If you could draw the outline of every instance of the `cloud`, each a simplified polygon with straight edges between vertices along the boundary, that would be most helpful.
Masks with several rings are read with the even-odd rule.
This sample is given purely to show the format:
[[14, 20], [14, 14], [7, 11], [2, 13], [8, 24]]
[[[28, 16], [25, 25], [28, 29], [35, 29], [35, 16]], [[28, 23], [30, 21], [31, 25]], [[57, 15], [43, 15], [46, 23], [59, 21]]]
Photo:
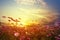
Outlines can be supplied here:
[[25, 5], [34, 5], [36, 4], [34, 3], [38, 3], [36, 5], [39, 5], [38, 4], [44, 7], [48, 6], [47, 5], [47, 3], [43, 0], [14, 0], [18, 3], [16, 4]]
[[18, 3], [16, 4], [25, 5], [34, 5], [34, 0], [14, 0]]
[[39, 0], [39, 1], [43, 7], [46, 7], [47, 5], [47, 3], [43, 0]]

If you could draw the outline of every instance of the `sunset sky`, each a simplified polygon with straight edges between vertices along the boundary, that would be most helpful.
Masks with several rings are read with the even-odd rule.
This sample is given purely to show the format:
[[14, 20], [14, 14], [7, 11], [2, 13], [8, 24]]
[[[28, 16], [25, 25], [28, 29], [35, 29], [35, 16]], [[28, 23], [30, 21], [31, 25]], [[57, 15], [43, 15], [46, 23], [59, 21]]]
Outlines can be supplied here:
[[[44, 18], [49, 21], [52, 20], [56, 19], [57, 16], [55, 15], [60, 15], [60, 0], [0, 0], [0, 17], [1, 19], [0, 19], [2, 22], [3, 18], [2, 19], [1, 16], [3, 16], [12, 17], [16, 19], [17, 18], [22, 18], [22, 20], [20, 21], [27, 22], [33, 22], [30, 20], [36, 20], [34, 21], [38, 20], [37, 21], [42, 19], [40, 18]], [[54, 15], [54, 18], [52, 19], [46, 18], [49, 17], [53, 17]]]

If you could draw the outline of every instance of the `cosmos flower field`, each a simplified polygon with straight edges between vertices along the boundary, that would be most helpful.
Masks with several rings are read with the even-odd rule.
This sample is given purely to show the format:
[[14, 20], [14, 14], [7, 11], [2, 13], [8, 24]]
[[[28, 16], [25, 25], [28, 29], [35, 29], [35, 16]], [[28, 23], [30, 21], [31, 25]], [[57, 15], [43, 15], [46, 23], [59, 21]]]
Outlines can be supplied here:
[[[24, 25], [22, 24], [18, 25], [19, 20], [18, 22], [18, 20], [14, 21], [15, 22], [15, 26], [14, 23], [10, 23], [11, 21], [12, 20], [8, 20], [8, 23], [0, 22], [0, 40], [60, 40], [60, 23], [58, 21], [54, 23], [46, 24], [41, 25], [39, 24], [33, 24], [35, 23], [28, 25]], [[1, 16], [5, 19], [7, 17], [3, 16]], [[10, 18], [9, 16], [8, 18]]]
[[[52, 5], [52, 4], [50, 1], [46, 0], [0, 0], [0, 40], [60, 40], [60, 14], [57, 9], [54, 8], [56, 7], [52, 7], [55, 5]], [[53, 3], [54, 4], [54, 1]]]

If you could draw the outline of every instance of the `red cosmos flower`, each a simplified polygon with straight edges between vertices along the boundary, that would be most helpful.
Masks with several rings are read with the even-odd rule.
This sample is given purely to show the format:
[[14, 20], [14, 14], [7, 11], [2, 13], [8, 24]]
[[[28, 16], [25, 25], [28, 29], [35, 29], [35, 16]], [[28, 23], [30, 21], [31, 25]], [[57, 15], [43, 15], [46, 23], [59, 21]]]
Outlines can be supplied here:
[[10, 22], [12, 20], [7, 20]]
[[8, 17], [9, 19], [14, 20], [12, 17]]
[[2, 18], [6, 18], [6, 16], [2, 16]]
[[21, 22], [17, 19], [13, 20], [16, 22]]
[[10, 19], [15, 22], [21, 22], [17, 19], [14, 19], [11, 17], [7, 17]]
[[20, 35], [17, 31], [15, 34], [14, 32], [14, 36], [18, 37]]

